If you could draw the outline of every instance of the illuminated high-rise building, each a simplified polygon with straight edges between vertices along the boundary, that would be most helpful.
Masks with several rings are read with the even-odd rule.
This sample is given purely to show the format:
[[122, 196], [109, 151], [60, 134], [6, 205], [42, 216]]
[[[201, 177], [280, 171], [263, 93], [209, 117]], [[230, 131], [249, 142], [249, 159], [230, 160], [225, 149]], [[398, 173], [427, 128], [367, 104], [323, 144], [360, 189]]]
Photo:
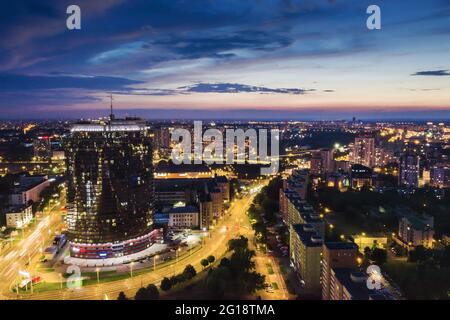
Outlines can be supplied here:
[[334, 169], [334, 163], [333, 158], [334, 154], [332, 149], [319, 149], [321, 150], [314, 151], [312, 155], [310, 167], [311, 174], [318, 175], [320, 175], [328, 173], [333, 171]]
[[65, 142], [65, 146], [68, 182], [67, 197], [68, 209], [67, 222], [71, 256], [86, 259], [110, 258], [124, 256], [144, 250], [153, 243], [152, 223], [154, 208], [154, 192], [152, 158], [152, 146], [145, 123], [136, 119], [115, 120], [112, 114], [109, 121], [73, 124], [70, 135]]
[[33, 140], [33, 145], [34, 157], [38, 160], [48, 160], [51, 158], [52, 152], [51, 148], [50, 137], [48, 136], [40, 136]]
[[373, 137], [366, 136], [360, 137], [355, 138], [352, 154], [352, 163], [362, 165], [371, 168], [375, 165], [375, 140]]
[[419, 156], [412, 153], [405, 153], [400, 157], [399, 166], [399, 185], [404, 185], [404, 186], [417, 188], [419, 185], [420, 163]]

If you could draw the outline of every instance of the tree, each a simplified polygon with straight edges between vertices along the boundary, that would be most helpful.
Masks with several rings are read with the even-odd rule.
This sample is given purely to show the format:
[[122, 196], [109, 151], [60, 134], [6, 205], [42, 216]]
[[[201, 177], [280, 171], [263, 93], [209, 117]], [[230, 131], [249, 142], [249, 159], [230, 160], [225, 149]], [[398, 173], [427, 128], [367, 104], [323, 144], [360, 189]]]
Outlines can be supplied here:
[[219, 267], [229, 267], [230, 265], [230, 260], [228, 258], [224, 257], [225, 258], [222, 258], [219, 264]]
[[191, 265], [187, 265], [184, 270], [183, 273], [184, 278], [187, 280], [189, 280], [196, 276], [196, 271], [194, 267]]
[[442, 254], [442, 256], [440, 260], [440, 263], [442, 267], [450, 267], [450, 246], [446, 246]]
[[254, 261], [251, 259], [255, 256], [255, 252], [252, 250], [245, 249], [241, 249], [239, 250], [235, 250], [232, 255], [230, 259], [231, 265], [231, 267], [236, 274], [243, 273], [247, 272], [253, 269], [254, 269], [255, 265]]
[[161, 285], [160, 286], [161, 290], [166, 291], [170, 290], [172, 287], [172, 281], [168, 278], [166, 277], [165, 276], [161, 282]]
[[118, 296], [117, 300], [128, 300], [128, 299], [123, 291], [121, 291]]
[[215, 257], [212, 255], [211, 255], [207, 257], [208, 262], [211, 264], [215, 261]]
[[431, 255], [429, 250], [427, 250], [424, 246], [420, 245], [421, 246], [417, 246], [414, 250], [412, 250], [409, 252], [408, 261], [413, 262], [425, 262], [430, 256]]
[[150, 300], [155, 300], [159, 299], [159, 292], [157, 288], [154, 284], [149, 284], [147, 287], [148, 294], [150, 298]]
[[224, 267], [215, 269], [209, 273], [206, 279], [206, 288], [211, 296], [218, 298], [222, 298], [226, 292], [233, 292], [232, 287], [233, 282], [237, 280], [232, 278], [229, 269]]
[[205, 268], [209, 265], [209, 263], [207, 259], [202, 259], [201, 262], [200, 262], [204, 269]]
[[159, 299], [159, 292], [157, 288], [154, 284], [150, 284], [146, 287], [143, 287], [139, 289], [136, 293], [135, 298], [135, 300], [155, 300]]
[[138, 290], [135, 295], [135, 300], [150, 300], [148, 299], [147, 298], [147, 292], [146, 288], [142, 287], [139, 289]]
[[184, 282], [186, 279], [184, 274], [182, 273], [171, 277], [170, 280], [172, 282], [172, 286], [175, 286], [176, 284]]
[[240, 238], [228, 240], [230, 241], [228, 243], [228, 247], [229, 251], [231, 251], [239, 249], [243, 249], [248, 248], [248, 240], [246, 237], [242, 236], [238, 237]]
[[374, 264], [381, 265], [387, 262], [387, 254], [386, 250], [378, 248], [374, 248], [371, 253], [370, 259], [376, 263]]
[[370, 259], [371, 254], [371, 250], [370, 247], [366, 246], [364, 249], [364, 255], [366, 259]]

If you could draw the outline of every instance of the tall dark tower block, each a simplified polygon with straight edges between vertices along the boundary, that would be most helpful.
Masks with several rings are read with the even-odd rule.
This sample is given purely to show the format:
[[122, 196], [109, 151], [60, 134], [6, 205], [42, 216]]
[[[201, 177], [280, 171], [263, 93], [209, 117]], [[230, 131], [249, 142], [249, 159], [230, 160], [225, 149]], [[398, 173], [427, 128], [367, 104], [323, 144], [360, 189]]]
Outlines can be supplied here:
[[112, 115], [109, 121], [73, 124], [70, 135], [65, 142], [68, 182], [67, 196], [68, 208], [67, 222], [71, 256], [86, 259], [95, 259], [119, 257], [142, 251], [152, 244], [152, 220], [154, 209], [154, 192], [151, 142], [144, 122], [137, 120], [115, 120]]

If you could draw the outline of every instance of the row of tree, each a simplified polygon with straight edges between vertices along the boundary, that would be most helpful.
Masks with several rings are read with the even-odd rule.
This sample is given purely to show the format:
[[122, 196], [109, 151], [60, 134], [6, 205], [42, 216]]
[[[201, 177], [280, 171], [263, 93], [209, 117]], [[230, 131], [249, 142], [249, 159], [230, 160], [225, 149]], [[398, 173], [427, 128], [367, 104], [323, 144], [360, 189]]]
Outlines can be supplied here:
[[263, 188], [259, 194], [255, 196], [253, 202], [250, 206], [248, 211], [249, 217], [253, 222], [252, 227], [256, 234], [258, 242], [265, 243], [267, 238], [267, 229], [264, 222], [271, 223], [276, 223], [277, 219], [277, 214], [279, 207], [279, 191], [282, 183], [281, 179], [277, 177], [269, 182], [269, 184]]
[[[160, 289], [164, 291], [168, 291], [177, 284], [181, 283], [188, 280], [192, 279], [197, 273], [195, 269], [192, 265], [187, 265], [182, 273], [176, 275], [169, 278], [168, 277], [164, 277], [160, 285]], [[155, 300], [159, 299], [159, 291], [157, 287], [153, 284], [149, 284], [149, 285], [145, 287], [141, 287], [136, 293], [134, 299], [137, 300]], [[117, 300], [130, 300], [126, 296], [124, 292], [120, 292]]]
[[222, 258], [217, 268], [209, 268], [207, 276], [205, 280], [205, 287], [210, 296], [214, 298], [222, 298], [226, 295], [235, 297], [241, 297], [251, 293], [258, 289], [264, 288], [265, 284], [265, 277], [254, 271], [255, 265], [253, 259], [255, 255], [254, 251], [249, 249], [248, 244], [248, 239], [242, 236], [239, 238], [230, 240], [228, 244], [228, 249], [231, 253], [230, 258]]
[[164, 291], [167, 291], [174, 287], [174, 286], [178, 284], [192, 279], [197, 273], [195, 269], [192, 265], [187, 265], [182, 273], [171, 277], [169, 278], [167, 277], [163, 278], [162, 283], [161, 281], [160, 289]]

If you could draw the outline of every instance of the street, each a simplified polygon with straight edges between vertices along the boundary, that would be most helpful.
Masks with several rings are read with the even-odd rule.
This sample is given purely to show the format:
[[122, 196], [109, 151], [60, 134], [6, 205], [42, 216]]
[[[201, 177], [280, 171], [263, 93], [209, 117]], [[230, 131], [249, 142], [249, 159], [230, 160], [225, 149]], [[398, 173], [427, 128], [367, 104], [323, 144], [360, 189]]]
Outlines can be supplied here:
[[[69, 299], [116, 299], [119, 292], [124, 291], [126, 295], [132, 297], [141, 286], [152, 283], [158, 285], [164, 277], [169, 277], [182, 272], [187, 264], [191, 264], [198, 270], [203, 270], [200, 261], [210, 255], [219, 258], [226, 253], [228, 240], [241, 234], [249, 238], [249, 243], [253, 243], [254, 233], [248, 220], [246, 212], [256, 193], [244, 195], [242, 199], [237, 199], [232, 203], [227, 215], [215, 226], [209, 238], [206, 238], [203, 245], [200, 249], [164, 268], [135, 276], [120, 280], [107, 282], [101, 282], [97, 284], [84, 286], [72, 290], [63, 285], [63, 289], [40, 292], [16, 294], [11, 291], [11, 285], [18, 275], [18, 271], [22, 269], [28, 261], [28, 254], [30, 258], [30, 265], [27, 271], [31, 272], [38, 261], [42, 241], [47, 242], [51, 236], [45, 231], [54, 226], [61, 222], [58, 208], [54, 207], [38, 225], [35, 231], [27, 238], [16, 244], [13, 248], [21, 248], [27, 255], [20, 255], [18, 259], [12, 259], [13, 256], [17, 255], [18, 249], [11, 249], [3, 253], [1, 267], [2, 273], [1, 290], [3, 299], [42, 299], [46, 300]], [[260, 268], [259, 259], [268, 259], [268, 257], [258, 252], [256, 257], [257, 271], [265, 274], [270, 282], [276, 281], [281, 287], [276, 293], [263, 294], [266, 299], [274, 299], [286, 297], [284, 283], [277, 267], [274, 275], [267, 275], [267, 268]], [[40, 241], [36, 241], [39, 237], [44, 238]]]

